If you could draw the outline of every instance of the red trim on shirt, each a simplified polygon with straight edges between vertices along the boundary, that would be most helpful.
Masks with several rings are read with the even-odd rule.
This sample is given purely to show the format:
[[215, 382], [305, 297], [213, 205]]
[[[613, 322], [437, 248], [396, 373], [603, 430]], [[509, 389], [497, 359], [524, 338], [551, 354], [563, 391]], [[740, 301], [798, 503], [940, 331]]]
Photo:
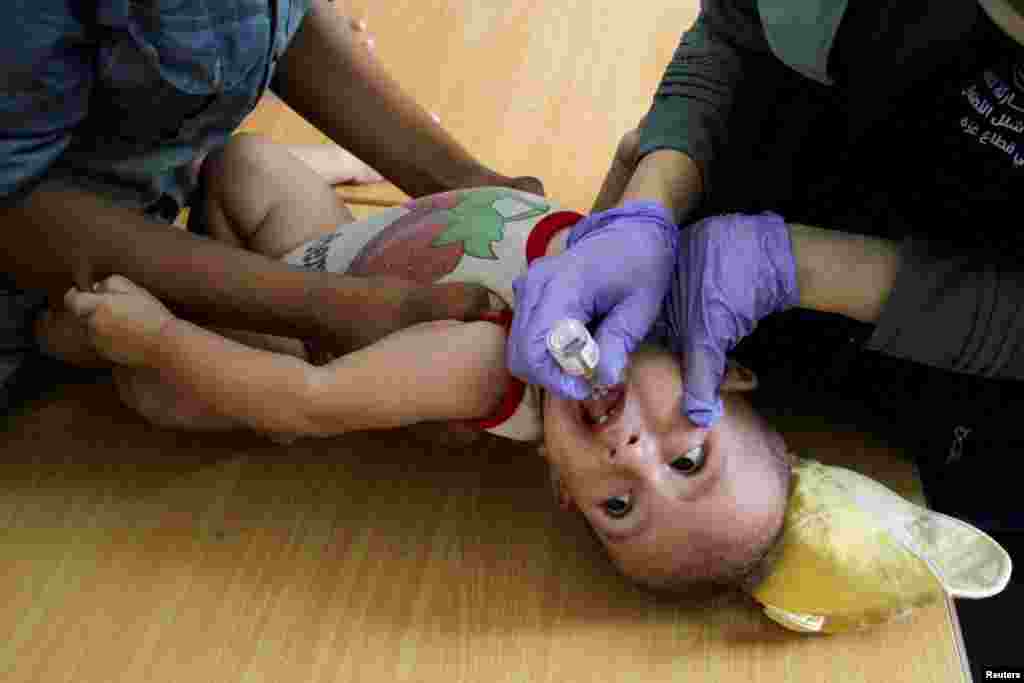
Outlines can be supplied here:
[[[525, 394], [527, 384], [508, 373], [507, 387], [500, 404], [492, 416], [482, 419], [468, 421], [468, 426], [480, 430], [484, 430], [496, 427], [511, 417], [517, 409]], [[513, 319], [513, 312], [509, 309], [501, 311], [490, 311], [482, 315], [479, 319], [485, 321], [491, 322], [504, 328], [507, 334]]]
[[[573, 225], [584, 217], [580, 214], [569, 211], [560, 211], [548, 215], [535, 225], [527, 239], [525, 247], [527, 264], [544, 255], [554, 235], [564, 229]], [[467, 421], [467, 426], [480, 430], [491, 429], [498, 426], [510, 418], [517, 410], [525, 395], [526, 383], [510, 374], [508, 374], [508, 385], [500, 405], [493, 415], [483, 419]], [[514, 314], [510, 308], [502, 311], [490, 311], [480, 316], [479, 320], [491, 322], [504, 328], [507, 334], [511, 326]]]
[[556, 233], [573, 225], [584, 217], [580, 214], [572, 211], [559, 211], [544, 217], [532, 230], [527, 240], [525, 249], [527, 265], [536, 259], [544, 256], [551, 240]]

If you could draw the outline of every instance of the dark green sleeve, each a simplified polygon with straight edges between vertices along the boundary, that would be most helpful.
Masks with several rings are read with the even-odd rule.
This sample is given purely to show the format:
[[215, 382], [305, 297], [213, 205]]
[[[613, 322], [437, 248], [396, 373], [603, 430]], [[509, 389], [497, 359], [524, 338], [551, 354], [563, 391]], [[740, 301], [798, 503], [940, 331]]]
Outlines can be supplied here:
[[640, 155], [660, 149], [672, 149], [685, 153], [704, 168], [705, 193], [710, 185], [711, 165], [716, 156], [716, 150], [727, 142], [727, 122], [730, 113], [734, 90], [748, 60], [773, 59], [753, 0], [706, 0], [694, 26], [686, 32], [664, 74], [641, 132]]
[[1012, 248], [1007, 248], [1002, 255], [985, 246], [952, 249], [914, 238], [907, 238], [901, 248], [901, 265], [894, 287], [867, 347], [889, 355], [956, 372], [1005, 379], [1024, 380], [1024, 272]]

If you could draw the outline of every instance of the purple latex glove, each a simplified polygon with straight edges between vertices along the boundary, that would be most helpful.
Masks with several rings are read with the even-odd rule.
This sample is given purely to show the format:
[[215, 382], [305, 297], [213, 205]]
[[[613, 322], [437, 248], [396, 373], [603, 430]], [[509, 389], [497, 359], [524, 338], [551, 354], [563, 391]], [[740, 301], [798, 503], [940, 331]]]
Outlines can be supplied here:
[[601, 352], [595, 382], [599, 384], [614, 384], [620, 381], [630, 352], [643, 340], [662, 307], [672, 279], [678, 235], [678, 230], [669, 211], [659, 204], [652, 202], [626, 202], [622, 207], [596, 213], [579, 221], [571, 230], [566, 251], [559, 255], [535, 260], [525, 274], [514, 281], [515, 312], [507, 347], [507, 362], [510, 372], [529, 383], [539, 385], [561, 397], [580, 400], [590, 397], [591, 387], [585, 379], [565, 374], [549, 354], [545, 339], [551, 329], [560, 319], [575, 318], [586, 324], [603, 317], [594, 336]]
[[767, 212], [756, 215], [733, 214], [708, 218], [683, 229], [680, 239], [675, 278], [665, 304], [672, 349], [683, 358], [685, 387], [682, 411], [698, 427], [709, 427], [719, 419], [723, 411], [719, 390], [724, 374], [727, 353], [742, 339], [753, 332], [758, 321], [771, 314], [796, 306], [799, 300], [795, 261], [787, 225], [777, 214]]

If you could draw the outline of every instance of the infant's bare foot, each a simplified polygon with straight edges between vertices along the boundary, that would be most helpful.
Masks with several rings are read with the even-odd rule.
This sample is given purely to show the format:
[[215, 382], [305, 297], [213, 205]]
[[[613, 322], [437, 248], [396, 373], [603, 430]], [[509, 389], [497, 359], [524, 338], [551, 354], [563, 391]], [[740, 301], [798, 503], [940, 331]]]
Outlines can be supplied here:
[[91, 368], [108, 367], [111, 363], [99, 354], [94, 348], [89, 335], [88, 327], [79, 317], [68, 311], [46, 309], [36, 321], [34, 330], [37, 342], [44, 353], [76, 366]]
[[117, 366], [113, 372], [119, 396], [123, 404], [137, 413], [152, 425], [166, 429], [192, 431], [227, 431], [241, 428], [241, 424], [219, 413], [184, 387], [176, 386], [164, 380], [157, 370], [128, 368]]

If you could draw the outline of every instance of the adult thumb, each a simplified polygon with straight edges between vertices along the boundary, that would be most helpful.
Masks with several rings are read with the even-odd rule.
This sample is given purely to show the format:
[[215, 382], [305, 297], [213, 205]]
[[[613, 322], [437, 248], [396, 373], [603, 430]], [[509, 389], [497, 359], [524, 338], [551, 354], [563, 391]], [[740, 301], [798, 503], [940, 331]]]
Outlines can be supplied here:
[[725, 353], [711, 346], [705, 345], [691, 346], [681, 361], [684, 369], [684, 379], [682, 412], [698, 427], [709, 428], [717, 422], [724, 410], [720, 395], [720, 387], [723, 380], [725, 368]]

